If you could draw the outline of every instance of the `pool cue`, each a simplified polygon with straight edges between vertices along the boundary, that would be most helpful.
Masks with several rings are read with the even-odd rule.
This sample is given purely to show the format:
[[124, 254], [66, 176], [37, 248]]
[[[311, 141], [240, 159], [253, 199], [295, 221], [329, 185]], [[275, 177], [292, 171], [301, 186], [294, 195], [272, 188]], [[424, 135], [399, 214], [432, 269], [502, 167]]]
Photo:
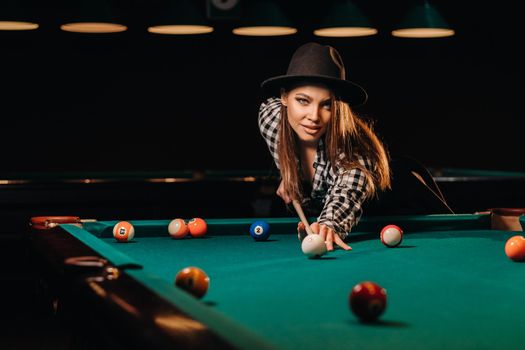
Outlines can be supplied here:
[[293, 199], [292, 203], [301, 221], [305, 226], [305, 231], [306, 229], [307, 234], [314, 234], [310, 227], [310, 226], [307, 219], [306, 218], [304, 213], [300, 204], [297, 200]]
[[411, 170], [411, 174], [419, 181], [436, 197], [450, 212], [450, 213], [455, 215], [455, 212], [451, 209], [442, 196], [442, 195], [440, 191], [441, 196], [432, 189], [417, 172]]

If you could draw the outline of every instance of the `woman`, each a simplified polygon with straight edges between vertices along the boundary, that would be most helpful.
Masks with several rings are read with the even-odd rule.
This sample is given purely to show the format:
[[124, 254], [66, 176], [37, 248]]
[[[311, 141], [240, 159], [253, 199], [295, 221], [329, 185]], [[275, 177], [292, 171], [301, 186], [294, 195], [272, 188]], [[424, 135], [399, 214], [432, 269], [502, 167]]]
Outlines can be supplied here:
[[[351, 107], [365, 102], [368, 96], [361, 87], [345, 78], [345, 69], [340, 54], [332, 47], [309, 42], [297, 49], [292, 57], [286, 74], [265, 80], [260, 86], [274, 96], [261, 103], [259, 114], [259, 126], [281, 175], [281, 182], [276, 193], [288, 204], [294, 199], [318, 215], [316, 223], [311, 224], [312, 231], [323, 236], [329, 250], [333, 250], [334, 243], [345, 250], [352, 249], [343, 241], [360, 218], [364, 201], [374, 196], [378, 191], [390, 188], [390, 171], [388, 154], [377, 136], [368, 124], [353, 113]], [[304, 233], [304, 225], [299, 222], [298, 233]]]

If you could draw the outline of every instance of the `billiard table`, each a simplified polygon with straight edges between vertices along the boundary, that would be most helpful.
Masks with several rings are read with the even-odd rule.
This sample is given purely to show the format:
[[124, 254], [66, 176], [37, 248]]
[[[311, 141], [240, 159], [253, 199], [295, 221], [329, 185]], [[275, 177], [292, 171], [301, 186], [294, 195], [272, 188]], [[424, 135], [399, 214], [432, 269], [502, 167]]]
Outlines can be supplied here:
[[[494, 229], [494, 213], [451, 215], [414, 215], [363, 217], [348, 238], [352, 251], [337, 249], [318, 259], [308, 259], [302, 253], [296, 232], [297, 218], [267, 218], [271, 235], [267, 241], [255, 242], [249, 234], [250, 224], [256, 219], [244, 218], [206, 219], [209, 232], [202, 238], [171, 239], [167, 231], [169, 220], [130, 220], [135, 228], [135, 238], [129, 243], [118, 243], [112, 236], [112, 228], [119, 221], [79, 221], [73, 224], [50, 225], [45, 229], [32, 227], [29, 233], [43, 277], [52, 292], [54, 309], [84, 341], [96, 348], [109, 344], [109, 348], [188, 349], [204, 348], [209, 349], [381, 349], [523, 349], [525, 264], [510, 260], [504, 253], [506, 239], [518, 234], [523, 222], [522, 216], [515, 216], [518, 228], [513, 231]], [[374, 281], [386, 289], [388, 297], [386, 310], [376, 323], [363, 323], [349, 310], [348, 299], [352, 287], [362, 281]], [[209, 291], [202, 299], [197, 299], [173, 285], [177, 272], [188, 265], [202, 268], [210, 277]], [[380, 229], [387, 224], [396, 224], [404, 230], [404, 240], [398, 248], [388, 248], [382, 245], [379, 238]]]
[[[62, 215], [70, 213], [84, 217], [95, 217], [106, 220], [114, 219], [116, 207], [120, 215], [137, 219], [164, 219], [175, 211], [185, 217], [199, 214], [208, 217], [289, 217], [289, 213], [275, 193], [281, 179], [274, 171], [264, 170], [208, 171], [178, 171], [66, 172], [0, 173], [0, 220], [4, 223], [0, 228], [0, 239], [26, 225], [28, 217], [40, 215]], [[525, 194], [522, 189], [525, 182], [525, 173], [451, 168], [429, 168], [431, 175], [456, 213], [469, 213], [493, 207], [525, 207]], [[397, 214], [415, 214], [413, 208], [403, 211], [396, 204]], [[381, 215], [393, 213], [392, 208], [375, 212]], [[374, 215], [374, 210], [366, 213]]]
[[521, 207], [525, 206], [525, 198], [519, 189], [525, 180], [525, 173], [513, 171], [501, 171], [457, 168], [430, 168], [433, 179], [437, 183], [449, 204], [457, 213], [474, 212], [483, 209], [506, 206], [515, 207]]

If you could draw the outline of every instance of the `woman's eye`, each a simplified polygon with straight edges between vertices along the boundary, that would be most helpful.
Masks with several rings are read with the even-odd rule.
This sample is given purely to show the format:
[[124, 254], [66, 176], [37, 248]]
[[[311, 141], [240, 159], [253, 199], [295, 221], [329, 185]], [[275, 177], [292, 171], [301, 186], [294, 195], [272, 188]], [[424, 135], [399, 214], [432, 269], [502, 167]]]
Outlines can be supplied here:
[[326, 104], [325, 105], [324, 103], [323, 108], [327, 110], [331, 110], [331, 104], [329, 103]]
[[302, 98], [297, 98], [296, 100], [300, 103], [298, 104], [304, 105], [308, 103], [308, 101], [306, 99]]

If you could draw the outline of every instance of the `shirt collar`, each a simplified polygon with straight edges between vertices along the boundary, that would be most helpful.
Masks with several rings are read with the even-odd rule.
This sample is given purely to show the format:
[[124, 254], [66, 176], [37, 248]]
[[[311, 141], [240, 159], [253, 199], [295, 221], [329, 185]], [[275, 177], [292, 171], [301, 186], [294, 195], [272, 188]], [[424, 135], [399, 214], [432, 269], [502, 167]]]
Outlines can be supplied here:
[[318, 144], [317, 148], [316, 157], [314, 162], [314, 166], [322, 165], [326, 165], [327, 163], [325, 149], [325, 145], [324, 138], [321, 138]]

